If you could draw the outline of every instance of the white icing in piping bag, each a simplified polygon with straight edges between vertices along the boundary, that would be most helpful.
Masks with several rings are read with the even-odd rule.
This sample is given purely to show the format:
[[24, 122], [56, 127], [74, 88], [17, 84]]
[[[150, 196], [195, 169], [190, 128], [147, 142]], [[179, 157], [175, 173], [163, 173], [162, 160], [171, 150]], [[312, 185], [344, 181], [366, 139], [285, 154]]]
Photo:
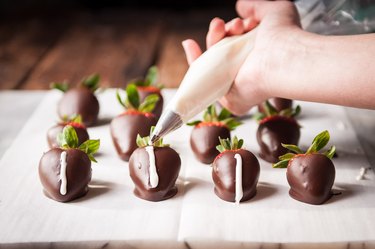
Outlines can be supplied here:
[[241, 66], [253, 48], [256, 29], [242, 35], [229, 37], [225, 38], [210, 48], [191, 64], [176, 94], [166, 108], [162, 116], [158, 122], [151, 138], [152, 143], [172, 131], [180, 127], [180, 126], [212, 104], [228, 92]]

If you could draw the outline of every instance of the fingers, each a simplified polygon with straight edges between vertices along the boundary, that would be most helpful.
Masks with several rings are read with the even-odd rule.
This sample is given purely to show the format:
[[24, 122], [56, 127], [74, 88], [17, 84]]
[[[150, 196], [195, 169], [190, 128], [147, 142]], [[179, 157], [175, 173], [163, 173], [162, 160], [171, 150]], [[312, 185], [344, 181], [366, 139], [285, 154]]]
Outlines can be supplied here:
[[201, 49], [196, 41], [195, 41], [191, 39], [187, 39], [182, 42], [182, 45], [186, 55], [187, 60], [189, 65], [199, 57], [202, 53]]
[[236, 18], [225, 24], [225, 29], [226, 33], [228, 36], [235, 35], [239, 35], [243, 33], [244, 33], [244, 25], [243, 21], [239, 18]]
[[213, 45], [225, 37], [226, 33], [225, 28], [225, 23], [222, 19], [218, 18], [214, 18], [210, 23], [209, 28], [206, 39], [207, 48], [211, 47]]

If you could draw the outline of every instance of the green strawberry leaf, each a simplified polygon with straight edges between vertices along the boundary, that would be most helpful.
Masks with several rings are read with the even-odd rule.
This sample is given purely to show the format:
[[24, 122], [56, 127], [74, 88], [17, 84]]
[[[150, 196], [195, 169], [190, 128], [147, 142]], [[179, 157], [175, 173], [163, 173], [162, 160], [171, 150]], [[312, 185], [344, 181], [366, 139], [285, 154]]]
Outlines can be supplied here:
[[283, 160], [278, 162], [274, 164], [272, 164], [273, 169], [274, 168], [287, 168], [288, 164], [289, 164], [289, 160]]
[[75, 115], [74, 115], [70, 118], [70, 122], [79, 123], [77, 124], [82, 124], [82, 116], [78, 114], [77, 114]]
[[86, 153], [86, 154], [91, 155], [95, 154], [98, 150], [100, 146], [100, 140], [98, 139], [96, 140], [88, 140], [83, 143], [79, 146], [79, 149]]
[[301, 111], [301, 108], [298, 104], [297, 107], [292, 111], [291, 116], [291, 117], [295, 117], [299, 115]]
[[231, 112], [225, 108], [223, 108], [219, 114], [218, 119], [220, 121], [224, 120], [231, 117]]
[[203, 122], [199, 120], [194, 120], [196, 121], [188, 122], [187, 125], [190, 126], [195, 126]]
[[278, 114], [278, 113], [276, 109], [267, 99], [264, 104], [264, 106], [265, 112], [267, 116], [270, 116]]
[[292, 159], [295, 155], [294, 153], [287, 153], [279, 157], [279, 160], [283, 161], [284, 160], [288, 160]]
[[256, 112], [258, 113], [253, 114], [252, 118], [257, 121], [259, 122], [260, 121], [266, 117], [266, 114], [260, 112]]
[[224, 146], [220, 144], [221, 145], [217, 145], [216, 148], [220, 153], [224, 152], [226, 150]]
[[244, 142], [243, 139], [238, 139], [237, 136], [234, 136], [232, 140], [229, 138], [223, 139], [219, 137], [219, 142], [220, 144], [216, 146], [216, 149], [221, 153], [226, 150], [237, 150], [242, 148]]
[[94, 92], [94, 91], [98, 89], [99, 86], [100, 76], [99, 74], [93, 74], [89, 76], [84, 78], [81, 83], [81, 84], [89, 89]]
[[[145, 137], [141, 137], [138, 133], [136, 140], [136, 143], [138, 147], [142, 148], [143, 147], [150, 146], [150, 138], [155, 128], [155, 126], [152, 126], [150, 130], [150, 135]], [[165, 144], [164, 145], [163, 140], [162, 138], [156, 141], [151, 145], [154, 147], [167, 147], [171, 146], [169, 144]]]
[[158, 70], [156, 66], [153, 66], [149, 68], [144, 81], [145, 81], [147, 87], [148, 86], [156, 84], [157, 79], [158, 75]]
[[134, 79], [132, 80], [127, 84], [133, 84], [137, 86], [148, 86], [144, 80], [142, 79], [136, 78], [138, 79]]
[[91, 161], [97, 163], [97, 161], [92, 154], [87, 154], [87, 155], [90, 160]]
[[310, 147], [309, 148], [306, 153], [312, 153], [317, 152], [326, 146], [329, 141], [330, 137], [330, 135], [328, 131], [326, 130], [322, 132], [315, 137]]
[[234, 118], [228, 118], [225, 120], [220, 121], [225, 124], [229, 129], [231, 131], [236, 130], [234, 129], [243, 124], [239, 121]]
[[284, 143], [280, 144], [285, 148], [297, 154], [301, 154], [305, 153], [296, 145], [290, 144], [282, 144]]
[[148, 95], [140, 105], [139, 104], [138, 110], [142, 112], [148, 112], [148, 113], [153, 111], [156, 105], [156, 104], [159, 100], [159, 96], [156, 94], [152, 94]]
[[133, 84], [128, 84], [126, 88], [127, 98], [125, 104], [127, 107], [127, 103], [129, 105], [128, 108], [138, 109], [139, 105], [140, 105], [140, 101], [138, 92], [136, 86]]
[[331, 148], [327, 151], [324, 153], [322, 154], [326, 155], [329, 159], [332, 159], [336, 152], [336, 148], [335, 146], [331, 146]]
[[78, 144], [78, 138], [77, 134], [75, 130], [72, 126], [68, 125], [66, 126], [65, 126], [62, 132], [63, 133], [58, 134], [57, 139], [59, 145], [63, 148], [77, 148]]
[[61, 91], [65, 93], [66, 92], [69, 90], [69, 86], [67, 82], [53, 82], [50, 84], [50, 88], [52, 89], [56, 89]]
[[118, 101], [120, 104], [121, 105], [125, 108], [127, 108], [124, 101], [123, 101], [121, 97], [118, 88], [116, 91], [116, 97]]

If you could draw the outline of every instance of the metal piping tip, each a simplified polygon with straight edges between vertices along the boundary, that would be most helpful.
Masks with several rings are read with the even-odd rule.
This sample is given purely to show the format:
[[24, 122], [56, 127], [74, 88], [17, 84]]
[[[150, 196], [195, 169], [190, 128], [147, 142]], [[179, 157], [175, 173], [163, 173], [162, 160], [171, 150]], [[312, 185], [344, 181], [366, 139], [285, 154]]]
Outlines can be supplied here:
[[167, 109], [163, 114], [159, 120], [152, 134], [151, 135], [151, 143], [153, 143], [157, 141], [169, 133], [177, 129], [182, 126], [183, 122], [179, 114]]

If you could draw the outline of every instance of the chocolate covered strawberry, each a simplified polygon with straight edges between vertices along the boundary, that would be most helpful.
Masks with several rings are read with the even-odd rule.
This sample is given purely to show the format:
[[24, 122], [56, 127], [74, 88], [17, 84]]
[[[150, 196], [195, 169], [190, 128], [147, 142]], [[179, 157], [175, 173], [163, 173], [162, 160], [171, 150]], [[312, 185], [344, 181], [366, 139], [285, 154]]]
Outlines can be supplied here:
[[267, 101], [265, 107], [266, 113], [260, 113], [255, 116], [259, 120], [259, 124], [256, 135], [257, 137], [257, 141], [260, 147], [260, 157], [269, 162], [274, 163], [278, 161], [278, 157], [288, 152], [288, 150], [281, 145], [282, 143], [293, 144], [298, 144], [300, 136], [300, 126], [297, 122], [294, 117], [298, 115], [300, 111], [300, 107], [298, 106], [294, 109], [285, 109], [279, 112]]
[[[291, 109], [293, 105], [293, 101], [289, 99], [275, 97], [273, 98], [268, 99], [269, 103], [275, 108], [277, 112], [281, 112], [283, 110], [287, 109]], [[266, 113], [266, 102], [264, 102], [258, 105], [258, 111], [262, 113]]]
[[39, 174], [40, 180], [44, 188], [45, 195], [50, 198], [60, 202], [67, 202], [78, 198], [86, 194], [88, 190], [88, 184], [91, 180], [91, 161], [97, 162], [92, 155], [99, 149], [100, 144], [100, 140], [88, 140], [78, 146], [78, 137], [73, 127], [68, 125], [64, 127], [63, 132], [58, 135], [58, 139], [60, 146], [59, 148], [54, 148], [43, 154], [43, 155], [39, 163]]
[[190, 144], [193, 151], [197, 159], [201, 162], [207, 164], [211, 164], [215, 158], [219, 153], [216, 148], [217, 144], [219, 144], [219, 137], [224, 138], [230, 138], [230, 131], [234, 130], [238, 126], [243, 124], [232, 117], [231, 118], [231, 114], [227, 109], [223, 108], [217, 116], [216, 107], [212, 105], [208, 107], [203, 116], [203, 121], [199, 120], [188, 123], [188, 125], [194, 126], [190, 138]]
[[242, 149], [243, 141], [242, 139], [238, 140], [236, 135], [231, 142], [230, 138], [224, 139], [220, 139], [220, 144], [216, 147], [220, 153], [214, 160], [212, 170], [212, 176], [215, 186], [214, 191], [217, 196], [226, 201], [239, 203], [251, 199], [256, 193], [256, 188], [260, 172], [260, 166], [258, 161], [254, 154], [247, 150]]
[[65, 126], [69, 125], [73, 127], [77, 134], [78, 138], [78, 145], [80, 145], [84, 142], [89, 139], [89, 135], [85, 126], [82, 122], [81, 117], [80, 115], [76, 115], [70, 118], [65, 117], [59, 122], [48, 130], [47, 133], [47, 141], [50, 148], [59, 147], [59, 145], [57, 139], [58, 134], [62, 132]]
[[284, 147], [292, 152], [286, 154], [280, 157], [280, 161], [272, 166], [276, 168], [283, 168], [287, 167], [287, 180], [290, 186], [289, 195], [296, 200], [307, 203], [318, 205], [323, 203], [329, 199], [332, 195], [332, 188], [335, 178], [335, 168], [333, 163], [331, 160], [335, 153], [335, 147], [333, 146], [327, 151], [323, 153], [318, 152], [325, 147], [329, 141], [330, 136], [328, 131], [323, 131], [315, 137], [311, 145], [305, 153], [297, 145], [283, 144]]
[[144, 79], [137, 79], [130, 82], [129, 84], [135, 84], [137, 88], [140, 99], [141, 102], [145, 100], [146, 97], [152, 94], [155, 94], [159, 96], [159, 99], [155, 105], [155, 109], [151, 112], [155, 114], [157, 121], [160, 117], [162, 112], [163, 106], [163, 98], [161, 94], [161, 91], [164, 86], [161, 84], [157, 82], [158, 78], [158, 70], [156, 66], [151, 66], [153, 67], [150, 67]]
[[64, 93], [63, 97], [59, 100], [57, 112], [61, 119], [75, 115], [81, 115], [83, 123], [87, 126], [93, 125], [96, 121], [98, 117], [99, 111], [99, 103], [94, 93], [98, 87], [100, 79], [100, 76], [96, 74], [83, 79], [76, 88], [69, 89], [68, 83], [52, 83], [51, 87], [60, 90]]
[[148, 135], [151, 127], [156, 125], [157, 120], [152, 112], [156, 103], [159, 99], [158, 95], [154, 94], [148, 95], [142, 103], [141, 101], [136, 86], [132, 84], [129, 84], [126, 89], [126, 95], [124, 99], [122, 99], [118, 91], [117, 94], [117, 98], [119, 102], [126, 110], [118, 116], [113, 119], [110, 125], [111, 136], [117, 152], [121, 159], [127, 162], [133, 152], [137, 147], [136, 140], [137, 134], [144, 136]]
[[151, 201], [161, 201], [173, 197], [178, 191], [175, 183], [178, 177], [181, 165], [181, 160], [177, 152], [167, 145], [165, 145], [161, 139], [153, 144], [150, 144], [150, 137], [142, 137], [138, 135], [137, 138], [137, 144], [139, 147], [133, 153], [130, 158], [129, 165], [130, 176], [135, 185], [134, 194], [140, 198]]

